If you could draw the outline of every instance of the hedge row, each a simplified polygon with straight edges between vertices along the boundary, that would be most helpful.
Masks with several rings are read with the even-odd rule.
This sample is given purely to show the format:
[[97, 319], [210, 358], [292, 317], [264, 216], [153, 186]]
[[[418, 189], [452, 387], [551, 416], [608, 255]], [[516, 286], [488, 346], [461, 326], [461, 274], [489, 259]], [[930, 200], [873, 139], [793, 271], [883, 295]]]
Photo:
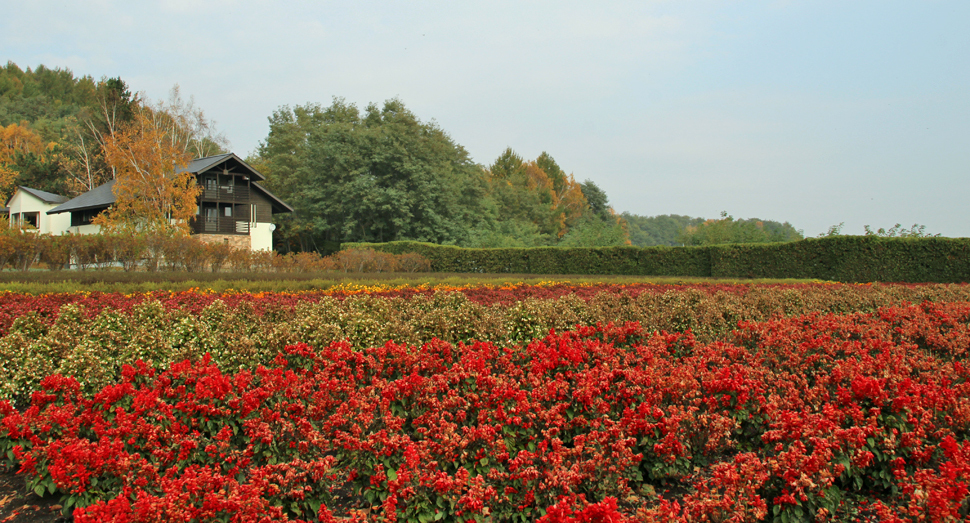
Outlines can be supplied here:
[[396, 254], [411, 252], [419, 253], [430, 261], [433, 272], [476, 273], [565, 274], [611, 274], [665, 276], [708, 277], [712, 276], [711, 257], [708, 247], [654, 247], [648, 248], [628, 247], [569, 248], [553, 247], [515, 248], [466, 248], [417, 242], [401, 241], [384, 243], [358, 243], [342, 244], [344, 248], [370, 248]]
[[349, 244], [344, 247], [367, 247], [397, 254], [414, 251], [429, 259], [433, 271], [468, 273], [589, 274], [739, 278], [801, 278], [848, 282], [924, 282], [949, 283], [970, 281], [970, 238], [889, 238], [870, 236], [841, 236], [831, 238], [809, 239], [787, 243], [722, 245], [702, 247], [633, 247], [565, 248], [555, 247], [476, 249], [415, 242], [398, 242], [366, 244]]
[[50, 235], [19, 228], [5, 228], [0, 221], [0, 270], [9, 269], [26, 272], [41, 264], [51, 271], [59, 271], [68, 268], [80, 270], [103, 270], [116, 267], [127, 271], [230, 272], [365, 272], [369, 273], [392, 272], [426, 272], [429, 267], [428, 261], [414, 252], [399, 255], [367, 249], [344, 250], [325, 257], [315, 252], [289, 253], [283, 256], [274, 251], [251, 251], [247, 248], [237, 249], [226, 243], [208, 243], [196, 237], [167, 234], [137, 234], [119, 233]]
[[811, 278], [848, 282], [925, 282], [950, 283], [970, 281], [970, 238], [885, 238], [869, 236], [846, 236], [832, 238], [810, 239], [783, 244], [729, 245], [711, 248], [712, 277]]

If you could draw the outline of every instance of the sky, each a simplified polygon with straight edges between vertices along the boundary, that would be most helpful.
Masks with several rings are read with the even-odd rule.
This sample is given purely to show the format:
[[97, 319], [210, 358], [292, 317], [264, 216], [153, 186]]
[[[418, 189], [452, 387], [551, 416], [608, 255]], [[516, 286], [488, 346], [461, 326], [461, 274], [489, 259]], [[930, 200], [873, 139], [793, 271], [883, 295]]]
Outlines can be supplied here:
[[0, 57], [24, 68], [41, 65], [71, 69], [76, 76], [120, 77], [150, 100], [165, 99], [176, 83], [217, 126], [241, 158], [253, 153], [268, 133], [268, 117], [281, 107], [317, 103], [327, 106], [336, 96], [360, 107], [398, 97], [421, 121], [434, 121], [479, 164], [490, 165], [508, 146], [527, 159], [547, 152], [579, 181], [591, 180], [606, 191], [615, 210], [647, 216], [674, 214], [715, 218], [723, 211], [734, 217], [786, 221], [813, 237], [840, 223], [844, 234], [861, 234], [864, 228], [925, 225], [927, 233], [970, 238], [970, 5], [967, 0], [791, 0], [489, 1], [262, 1], [0, 0]]

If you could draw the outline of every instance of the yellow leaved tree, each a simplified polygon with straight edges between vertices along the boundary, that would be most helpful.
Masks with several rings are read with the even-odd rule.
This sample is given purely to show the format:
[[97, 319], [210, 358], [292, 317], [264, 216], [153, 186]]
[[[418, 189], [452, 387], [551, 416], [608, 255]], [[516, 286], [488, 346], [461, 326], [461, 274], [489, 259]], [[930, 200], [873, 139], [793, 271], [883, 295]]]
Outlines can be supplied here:
[[93, 222], [111, 230], [135, 230], [145, 232], [171, 232], [185, 234], [189, 233], [189, 222], [197, 213], [197, 199], [201, 191], [193, 174], [184, 170], [192, 158], [191, 132], [185, 129], [163, 104], [138, 106], [131, 122], [104, 139], [105, 158], [116, 174], [113, 191], [116, 201], [109, 210], [100, 214]]
[[42, 139], [29, 128], [27, 123], [11, 124], [5, 127], [0, 125], [0, 205], [11, 196], [14, 183], [18, 172], [13, 168], [18, 154], [40, 153], [54, 144], [45, 144]]

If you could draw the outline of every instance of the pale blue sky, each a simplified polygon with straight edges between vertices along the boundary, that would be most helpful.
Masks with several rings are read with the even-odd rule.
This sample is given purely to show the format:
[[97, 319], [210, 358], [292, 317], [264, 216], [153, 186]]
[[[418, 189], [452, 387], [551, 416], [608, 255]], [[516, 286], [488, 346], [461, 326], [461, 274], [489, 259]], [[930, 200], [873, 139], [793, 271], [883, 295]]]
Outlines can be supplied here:
[[218, 125], [239, 155], [247, 156], [268, 133], [267, 117], [280, 106], [319, 102], [327, 106], [335, 95], [361, 106], [399, 96], [421, 120], [435, 120], [480, 163], [488, 164], [509, 146], [528, 159], [547, 151], [579, 180], [592, 179], [606, 191], [616, 209], [644, 215], [673, 214], [715, 217], [723, 210], [738, 218], [758, 217], [790, 222], [811, 237], [842, 221], [847, 233], [862, 233], [863, 225], [924, 224], [930, 232], [970, 237], [970, 12], [968, 1], [794, 1], [486, 2], [468, 5], [451, 2], [284, 2], [171, 0], [166, 2], [1, 0], [0, 57], [24, 67], [68, 67], [77, 75], [119, 76], [151, 99], [164, 98], [176, 82]]

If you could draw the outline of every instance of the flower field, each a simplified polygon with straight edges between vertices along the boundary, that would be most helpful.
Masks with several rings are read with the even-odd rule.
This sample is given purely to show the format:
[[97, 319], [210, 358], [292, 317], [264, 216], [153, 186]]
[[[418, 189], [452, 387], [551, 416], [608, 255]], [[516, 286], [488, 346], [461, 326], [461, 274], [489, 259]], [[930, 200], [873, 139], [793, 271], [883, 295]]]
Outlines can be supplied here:
[[0, 417], [0, 452], [38, 494], [58, 496], [75, 521], [798, 521], [965, 521], [970, 507], [970, 289], [964, 285], [572, 285], [552, 282], [534, 286], [439, 288], [342, 288], [304, 293], [185, 293], [25, 295], [0, 293]]

